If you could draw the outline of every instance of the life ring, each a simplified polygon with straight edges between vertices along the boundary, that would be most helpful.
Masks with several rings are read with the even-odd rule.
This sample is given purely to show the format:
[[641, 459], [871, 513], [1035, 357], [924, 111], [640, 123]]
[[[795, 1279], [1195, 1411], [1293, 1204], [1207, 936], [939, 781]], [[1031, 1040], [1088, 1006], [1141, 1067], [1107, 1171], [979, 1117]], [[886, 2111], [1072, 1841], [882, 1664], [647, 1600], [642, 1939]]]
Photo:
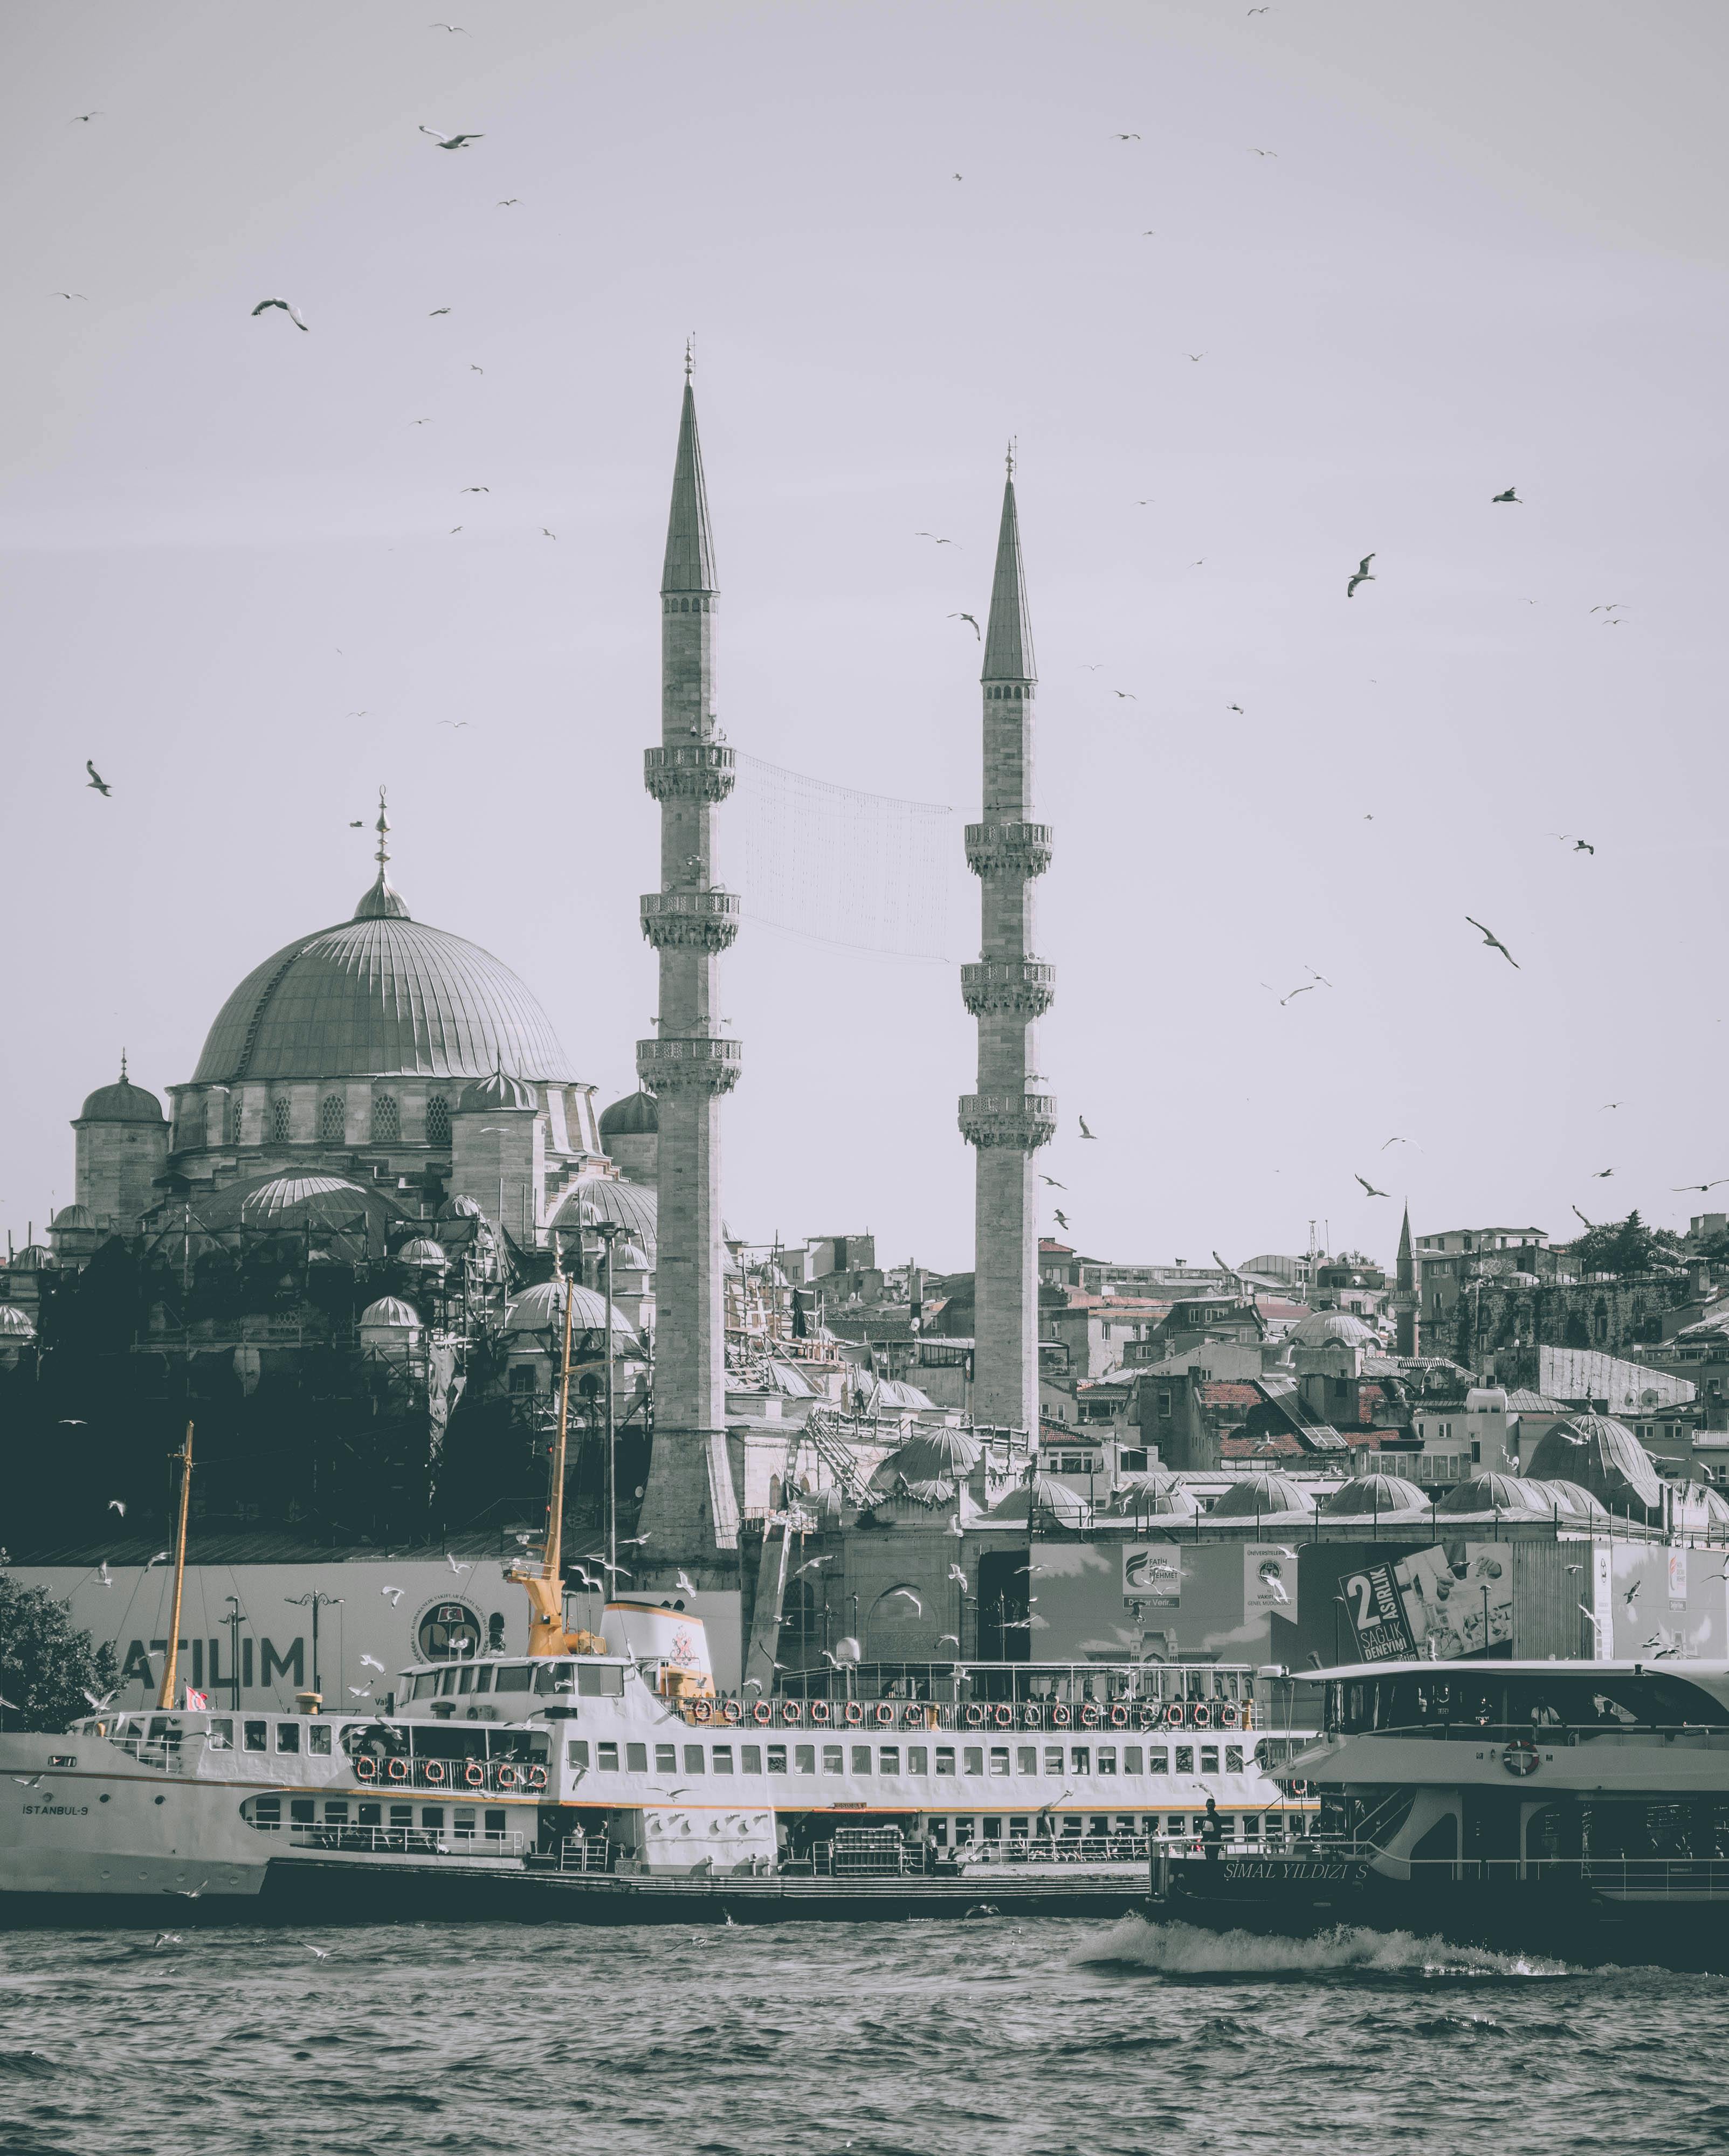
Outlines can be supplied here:
[[1210, 1729], [1213, 1724], [1211, 1707], [1205, 1702], [1196, 1702], [1193, 1710], [1192, 1726], [1198, 1729]]
[[813, 1724], [828, 1724], [831, 1719], [831, 1703], [825, 1698], [812, 1699], [810, 1704], [810, 1719]]
[[1118, 1702], [1113, 1704], [1109, 1710], [1109, 1725], [1114, 1728], [1124, 1728], [1129, 1726], [1130, 1711], [1126, 1705]]
[[985, 1711], [984, 1707], [980, 1702], [972, 1702], [967, 1703], [964, 1711], [964, 1726], [969, 1728], [978, 1728], [984, 1724]]
[[1067, 1703], [1059, 1702], [1053, 1706], [1052, 1712], [1052, 1726], [1060, 1728], [1066, 1728], [1071, 1726], [1073, 1718], [1072, 1711]]
[[375, 1781], [378, 1774], [378, 1762], [368, 1754], [362, 1754], [354, 1760], [354, 1768], [358, 1779], [365, 1782]]
[[1096, 1704], [1088, 1702], [1082, 1705], [1079, 1711], [1079, 1726], [1090, 1730], [1098, 1727], [1100, 1720], [1099, 1711]]
[[1036, 1729], [1042, 1727], [1042, 1710], [1038, 1705], [1028, 1704], [1022, 1710], [1023, 1726], [1029, 1729]]
[[446, 1779], [446, 1769], [444, 1763], [435, 1758], [422, 1762], [424, 1778], [427, 1784], [433, 1785], [441, 1785]]
[[722, 1704], [720, 1711], [722, 1720], [729, 1726], [736, 1725], [742, 1720], [743, 1710], [738, 1701], [728, 1699]]
[[874, 1706], [873, 1718], [877, 1726], [882, 1727], [892, 1726], [894, 1711], [892, 1703], [887, 1701], [880, 1701]]
[[843, 1720], [846, 1726], [856, 1727], [861, 1724], [863, 1719], [863, 1707], [861, 1702], [849, 1699], [845, 1704], [843, 1711]]
[[798, 1700], [788, 1698], [781, 1702], [782, 1720], [785, 1724], [796, 1725], [803, 1720], [803, 1703]]
[[543, 1789], [548, 1784], [548, 1770], [543, 1765], [532, 1764], [527, 1768], [526, 1778], [527, 1785], [530, 1789], [538, 1790]]
[[471, 1758], [466, 1763], [463, 1778], [469, 1786], [480, 1787], [485, 1785], [485, 1768], [478, 1759]]
[[696, 1702], [692, 1710], [694, 1721], [698, 1723], [706, 1724], [712, 1721], [713, 1712], [713, 1704], [708, 1698], [702, 1698]]
[[773, 1709], [769, 1702], [759, 1698], [753, 1703], [751, 1712], [753, 1721], [759, 1724], [768, 1723], [772, 1720]]
[[1159, 1709], [1155, 1702], [1145, 1702], [1140, 1705], [1137, 1726], [1143, 1732], [1150, 1730], [1158, 1726], [1160, 1717]]
[[1166, 1704], [1163, 1712], [1163, 1721], [1169, 1727], [1182, 1727], [1184, 1722], [1184, 1707], [1181, 1702], [1172, 1702]]
[[497, 1788], [502, 1789], [513, 1789], [518, 1786], [519, 1778], [517, 1768], [507, 1761], [497, 1767], [495, 1778]]
[[995, 1707], [992, 1717], [996, 1727], [1001, 1728], [1012, 1727], [1014, 1717], [1013, 1708], [1006, 1703], [999, 1703]]
[[903, 1717], [904, 1726], [908, 1728], [924, 1728], [927, 1727], [926, 1710], [923, 1704], [916, 1703], [907, 1706]]
[[1232, 1703], [1227, 1702], [1221, 1707], [1219, 1718], [1221, 1726], [1227, 1728], [1236, 1728], [1240, 1727], [1240, 1717], [1238, 1707]]
[[409, 1780], [411, 1771], [409, 1761], [399, 1757], [392, 1757], [387, 1764], [387, 1775], [389, 1779], [400, 1782]]

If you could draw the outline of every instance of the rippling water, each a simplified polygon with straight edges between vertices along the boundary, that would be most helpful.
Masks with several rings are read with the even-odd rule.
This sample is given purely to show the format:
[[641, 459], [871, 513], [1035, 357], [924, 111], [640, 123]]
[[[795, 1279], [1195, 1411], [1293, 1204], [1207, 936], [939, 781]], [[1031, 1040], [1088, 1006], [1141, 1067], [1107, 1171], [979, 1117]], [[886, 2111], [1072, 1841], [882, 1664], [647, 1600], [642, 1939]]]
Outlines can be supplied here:
[[1475, 1952], [1402, 1935], [1349, 1932], [1303, 1943], [1127, 1920], [1107, 1927], [1057, 1920], [641, 1930], [438, 1925], [342, 1930], [193, 1929], [157, 1948], [148, 1933], [26, 1933], [0, 1936], [0, 2156], [207, 2156], [583, 2151], [583, 2156], [1140, 2156], [1169, 2147], [1205, 2156], [1274, 2150], [1660, 2150], [1667, 2156], [1729, 2146], [1729, 1980]]

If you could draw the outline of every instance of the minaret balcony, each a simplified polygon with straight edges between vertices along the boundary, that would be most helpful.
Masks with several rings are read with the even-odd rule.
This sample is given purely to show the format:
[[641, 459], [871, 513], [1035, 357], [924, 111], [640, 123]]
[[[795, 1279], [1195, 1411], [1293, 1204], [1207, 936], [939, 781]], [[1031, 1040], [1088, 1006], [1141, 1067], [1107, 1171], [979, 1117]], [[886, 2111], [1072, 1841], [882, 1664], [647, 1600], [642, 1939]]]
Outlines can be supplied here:
[[729, 1092], [736, 1086], [742, 1071], [742, 1043], [733, 1039], [704, 1035], [639, 1040], [636, 1047], [637, 1071], [641, 1086], [658, 1096], [677, 1091]]
[[1036, 1019], [1047, 1010], [1054, 999], [1056, 970], [1052, 964], [1034, 960], [1016, 962], [983, 962], [961, 966], [961, 993], [966, 1009], [975, 1017], [989, 1014], [1011, 1014]]
[[1048, 868], [1052, 851], [1052, 827], [1042, 823], [992, 822], [966, 825], [965, 836], [967, 865], [975, 874], [1017, 876], [1024, 880], [1040, 875]]
[[695, 949], [714, 955], [729, 947], [738, 937], [740, 916], [739, 895], [719, 889], [672, 891], [644, 895], [640, 902], [642, 933], [656, 949], [675, 948]]
[[736, 774], [736, 753], [733, 747], [718, 742], [697, 742], [649, 748], [645, 752], [645, 788], [657, 802], [675, 798], [692, 798], [716, 802], [725, 799], [733, 788]]
[[1051, 1142], [1057, 1132], [1057, 1103], [1054, 1095], [1029, 1093], [962, 1096], [960, 1100], [959, 1126], [965, 1141], [975, 1147], [1014, 1149], [1030, 1152]]

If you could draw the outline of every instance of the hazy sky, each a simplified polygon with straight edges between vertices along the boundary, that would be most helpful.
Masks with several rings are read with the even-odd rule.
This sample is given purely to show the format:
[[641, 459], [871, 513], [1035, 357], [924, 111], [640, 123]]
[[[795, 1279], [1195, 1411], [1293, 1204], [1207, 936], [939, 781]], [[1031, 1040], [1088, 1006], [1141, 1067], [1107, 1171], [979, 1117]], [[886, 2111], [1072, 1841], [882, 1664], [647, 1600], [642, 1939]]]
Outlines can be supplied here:
[[[1252, 16], [1235, 0], [620, 5], [449, 0], [467, 35], [428, 28], [425, 0], [13, 4], [0, 6], [0, 156], [5, 167], [0, 457], [8, 1011], [0, 1050], [0, 1223], [17, 1235], [73, 1194], [71, 1116], [119, 1060], [155, 1089], [188, 1078], [222, 998], [263, 955], [352, 909], [372, 838], [346, 828], [389, 783], [398, 881], [416, 915], [496, 951], [540, 993], [578, 1070], [616, 1096], [656, 1004], [636, 901], [656, 879], [640, 752], [658, 732], [658, 583], [685, 334], [693, 331], [723, 598], [720, 712], [738, 747], [829, 781], [970, 807], [978, 795], [978, 645], [950, 611], [985, 609], [1006, 436], [1014, 433], [1037, 655], [1042, 801], [1057, 832], [1039, 935], [1060, 982], [1042, 1058], [1066, 1113], [1048, 1167], [1084, 1248], [1138, 1260], [1302, 1248], [1310, 1223], [1390, 1257], [1397, 1212], [1352, 1176], [1409, 1194], [1417, 1230], [1495, 1221], [1563, 1230], [1634, 1204], [1675, 1225], [1703, 1202], [1669, 1187], [1726, 1174], [1722, 568], [1729, 13], [1716, 0], [1284, 0]], [[883, 1256], [971, 1264], [973, 1163], [954, 1125], [975, 1050], [955, 973], [755, 930], [726, 962], [724, 1004], [748, 1055], [726, 1118], [728, 1217], [750, 1237], [872, 1228]], [[1495, 928], [1521, 968], [1481, 946], [1465, 914]], [[1346, 575], [1371, 549], [1377, 580], [1346, 600]], [[419, 124], [485, 136], [442, 153]]]

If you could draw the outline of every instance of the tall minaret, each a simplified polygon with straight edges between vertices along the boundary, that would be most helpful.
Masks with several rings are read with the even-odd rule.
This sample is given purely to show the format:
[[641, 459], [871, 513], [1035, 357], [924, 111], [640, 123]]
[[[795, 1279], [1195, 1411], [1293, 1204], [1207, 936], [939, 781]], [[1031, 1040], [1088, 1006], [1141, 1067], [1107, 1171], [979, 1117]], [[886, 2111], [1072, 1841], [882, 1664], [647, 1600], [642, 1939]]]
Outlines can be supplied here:
[[718, 728], [713, 697], [713, 636], [718, 595], [688, 354], [662, 582], [662, 743], [646, 752], [645, 783], [661, 810], [661, 888], [641, 899], [642, 932], [659, 953], [658, 1037], [637, 1043], [639, 1081], [658, 1100], [656, 1304], [653, 1448], [639, 1527], [648, 1535], [635, 1584], [653, 1584], [674, 1568], [708, 1567], [702, 1587], [727, 1584], [734, 1568], [738, 1522], [725, 1441], [725, 1352], [719, 1137], [720, 1100], [738, 1081], [741, 1044], [718, 1033], [718, 956], [738, 935], [739, 898], [715, 885], [716, 810], [733, 786], [735, 757]]
[[1402, 1357], [1414, 1358], [1419, 1353], [1419, 1309], [1407, 1204], [1404, 1212], [1397, 1255], [1395, 1291], [1392, 1301], [1396, 1317], [1396, 1353]]
[[976, 1150], [975, 1419], [979, 1424], [1019, 1428], [1037, 1442], [1038, 1409], [1037, 1218], [1031, 1156], [1055, 1135], [1057, 1105], [1037, 1069], [1036, 1021], [1053, 1000], [1055, 968], [1034, 957], [1032, 881], [1049, 865], [1051, 827], [1032, 821], [1032, 702], [1036, 681], [1010, 451], [983, 666], [983, 822], [966, 828], [967, 860], [981, 884], [981, 960], [962, 968], [963, 998], [978, 1022], [978, 1091], [960, 1098], [959, 1126]]

